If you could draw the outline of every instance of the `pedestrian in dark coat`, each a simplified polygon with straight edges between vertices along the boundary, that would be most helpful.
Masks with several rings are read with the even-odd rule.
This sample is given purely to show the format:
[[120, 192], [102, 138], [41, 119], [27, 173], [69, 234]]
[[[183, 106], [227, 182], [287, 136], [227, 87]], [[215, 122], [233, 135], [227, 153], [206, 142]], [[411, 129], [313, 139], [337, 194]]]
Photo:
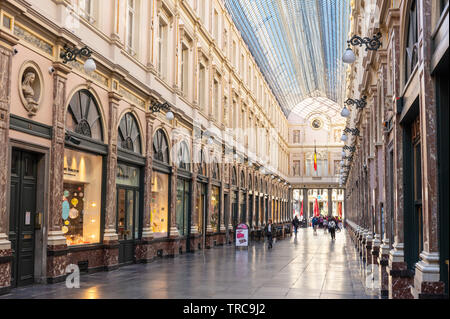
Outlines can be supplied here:
[[274, 225], [272, 223], [272, 219], [269, 219], [268, 224], [265, 228], [265, 233], [268, 239], [268, 249], [272, 249], [273, 247], [273, 237], [276, 233], [276, 229]]

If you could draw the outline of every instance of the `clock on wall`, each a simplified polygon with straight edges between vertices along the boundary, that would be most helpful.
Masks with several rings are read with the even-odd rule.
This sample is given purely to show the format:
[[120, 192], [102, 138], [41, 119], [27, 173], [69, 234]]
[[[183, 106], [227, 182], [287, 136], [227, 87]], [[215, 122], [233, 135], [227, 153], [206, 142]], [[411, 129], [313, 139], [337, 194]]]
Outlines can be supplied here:
[[323, 124], [323, 122], [318, 118], [316, 118], [311, 121], [311, 127], [314, 129], [318, 129], [322, 128]]

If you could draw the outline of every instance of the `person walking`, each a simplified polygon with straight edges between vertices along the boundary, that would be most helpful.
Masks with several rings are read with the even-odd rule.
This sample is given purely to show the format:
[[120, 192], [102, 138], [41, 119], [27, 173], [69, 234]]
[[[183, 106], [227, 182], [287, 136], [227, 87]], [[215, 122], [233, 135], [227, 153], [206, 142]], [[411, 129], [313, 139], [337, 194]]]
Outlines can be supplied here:
[[314, 216], [312, 220], [312, 226], [314, 230], [314, 235], [318, 234], [317, 233], [317, 229], [319, 221], [317, 216]]
[[334, 217], [330, 220], [330, 221], [328, 225], [329, 232], [331, 235], [332, 240], [335, 240], [335, 236], [336, 226], [337, 226]]
[[297, 230], [299, 226], [300, 222], [297, 216], [298, 215], [296, 215], [293, 220], [292, 222], [294, 229], [295, 237], [297, 234]]
[[323, 219], [323, 223], [324, 233], [326, 233], [328, 229], [328, 217], [326, 217]]
[[273, 247], [273, 235], [275, 234], [276, 230], [273, 224], [272, 223], [272, 219], [269, 219], [268, 224], [265, 228], [265, 232], [268, 240], [268, 249], [272, 249]]

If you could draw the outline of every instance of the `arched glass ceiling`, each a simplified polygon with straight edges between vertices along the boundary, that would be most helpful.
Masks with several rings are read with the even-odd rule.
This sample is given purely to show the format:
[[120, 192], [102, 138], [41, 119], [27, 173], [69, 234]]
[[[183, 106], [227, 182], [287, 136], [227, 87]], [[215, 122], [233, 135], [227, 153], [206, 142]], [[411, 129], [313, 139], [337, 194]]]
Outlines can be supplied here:
[[287, 117], [294, 107], [308, 97], [325, 97], [342, 105], [345, 88], [345, 67], [341, 58], [346, 48], [346, 43], [350, 22], [350, 0], [225, 0], [225, 4], [242, 36]]
[[309, 115], [315, 113], [319, 113], [327, 117], [332, 120], [334, 124], [346, 124], [346, 119], [339, 114], [342, 110], [341, 106], [335, 102], [325, 97], [315, 97], [313, 98], [307, 98], [302, 101], [293, 108], [290, 113], [288, 120], [293, 120], [295, 121], [299, 116], [301, 120], [307, 119]]

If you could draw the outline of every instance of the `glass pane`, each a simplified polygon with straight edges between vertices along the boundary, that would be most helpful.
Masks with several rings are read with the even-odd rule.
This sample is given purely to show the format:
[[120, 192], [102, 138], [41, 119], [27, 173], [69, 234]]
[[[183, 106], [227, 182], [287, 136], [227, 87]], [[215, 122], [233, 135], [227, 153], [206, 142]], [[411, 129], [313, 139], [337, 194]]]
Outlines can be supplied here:
[[213, 186], [212, 189], [211, 200], [212, 210], [210, 218], [210, 225], [214, 232], [218, 232], [219, 230], [218, 225], [219, 227], [219, 223], [220, 203], [220, 188], [216, 186]]
[[168, 216], [168, 196], [169, 176], [166, 174], [164, 174], [153, 171], [152, 184], [152, 191], [151, 212], [152, 210], [151, 219], [151, 227], [155, 237], [162, 237], [167, 235], [168, 223], [167, 224]]
[[126, 165], [124, 164], [118, 163], [117, 168], [117, 174], [116, 183], [122, 185], [130, 186], [139, 187], [140, 183], [139, 184], [140, 176], [140, 169], [135, 167]]
[[196, 210], [198, 221], [198, 231], [201, 235], [203, 232], [203, 221], [204, 201], [204, 188], [203, 184], [199, 183], [197, 183], [197, 191], [196, 206]]
[[190, 192], [189, 187], [190, 189], [190, 184], [187, 182], [185, 182], [184, 197], [184, 234], [187, 235], [188, 233], [188, 229], [190, 226], [188, 219], [189, 217], [190, 197]]
[[125, 219], [126, 211], [126, 207], [125, 198], [126, 194], [124, 189], [119, 189], [117, 194], [118, 198], [118, 205], [117, 209], [118, 213], [118, 217], [117, 228], [119, 240], [121, 240], [125, 239], [126, 230]]
[[135, 202], [134, 209], [135, 207], [134, 216], [134, 238], [139, 238], [140, 220], [140, 213], [139, 209], [140, 205], [139, 198], [139, 192], [137, 191], [135, 191]]
[[62, 230], [65, 235], [67, 241], [67, 245], [75, 245], [97, 243], [100, 241], [101, 200], [102, 184], [102, 157], [88, 154], [73, 150], [65, 149], [64, 160], [64, 186], [62, 212], [63, 225]]
[[177, 183], [177, 187], [176, 208], [176, 226], [181, 237], [184, 235], [184, 198], [183, 200], [184, 192], [184, 181], [178, 179]]
[[128, 190], [127, 193], [127, 212], [126, 210], [127, 216], [126, 235], [126, 239], [131, 239], [133, 238], [133, 234], [134, 212], [134, 191], [132, 190]]

